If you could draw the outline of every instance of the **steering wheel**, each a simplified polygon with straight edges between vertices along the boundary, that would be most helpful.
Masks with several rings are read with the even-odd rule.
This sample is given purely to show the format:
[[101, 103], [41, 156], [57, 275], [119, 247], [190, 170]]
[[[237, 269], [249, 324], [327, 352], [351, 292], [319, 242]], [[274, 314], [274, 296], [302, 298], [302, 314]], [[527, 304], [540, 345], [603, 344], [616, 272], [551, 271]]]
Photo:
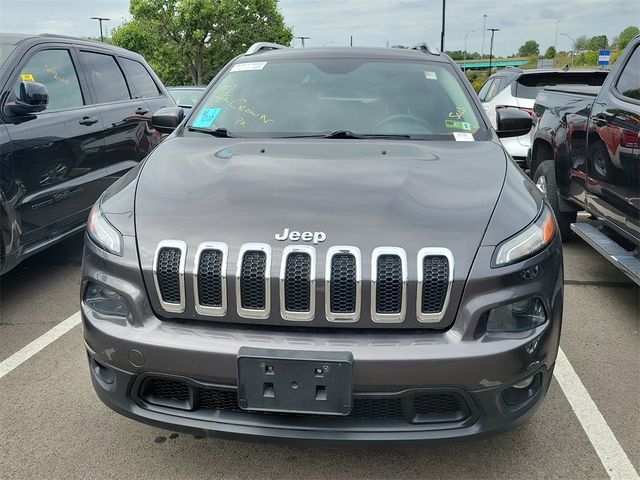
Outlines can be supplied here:
[[409, 122], [420, 125], [424, 127], [428, 130], [428, 134], [434, 132], [432, 126], [424, 119], [413, 115], [407, 114], [395, 114], [384, 119], [375, 125], [373, 128], [374, 132], [378, 130], [382, 127], [390, 123], [394, 123], [400, 121], [404, 121]]

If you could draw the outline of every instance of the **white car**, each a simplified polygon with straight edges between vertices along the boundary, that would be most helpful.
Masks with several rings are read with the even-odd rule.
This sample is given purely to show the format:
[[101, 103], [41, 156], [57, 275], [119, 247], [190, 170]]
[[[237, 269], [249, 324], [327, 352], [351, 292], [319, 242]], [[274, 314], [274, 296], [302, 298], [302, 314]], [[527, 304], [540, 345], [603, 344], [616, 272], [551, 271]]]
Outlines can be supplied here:
[[[564, 69], [528, 70], [508, 67], [493, 74], [484, 84], [478, 94], [485, 110], [494, 128], [496, 127], [496, 110], [507, 107], [515, 107], [525, 111], [531, 115], [533, 114], [533, 107], [537, 94], [546, 86], [563, 85], [572, 84], [601, 86], [609, 71], [603, 70], [568, 70]], [[530, 147], [530, 136], [527, 134], [519, 137], [503, 138], [502, 142], [507, 151], [521, 167], [525, 167], [527, 153]]]

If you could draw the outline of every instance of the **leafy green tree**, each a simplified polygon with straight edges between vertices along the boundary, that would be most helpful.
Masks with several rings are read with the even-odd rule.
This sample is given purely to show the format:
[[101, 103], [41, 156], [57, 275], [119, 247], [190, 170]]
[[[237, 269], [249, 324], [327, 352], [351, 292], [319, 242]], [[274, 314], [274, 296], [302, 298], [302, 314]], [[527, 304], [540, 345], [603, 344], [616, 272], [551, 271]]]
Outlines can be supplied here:
[[574, 50], [578, 52], [588, 50], [589, 42], [589, 38], [585, 35], [581, 35], [576, 38], [573, 46]]
[[606, 49], [606, 48], [608, 44], [606, 35], [597, 35], [590, 38], [588, 45], [588, 50], [593, 50]]
[[206, 84], [226, 62], [243, 51], [254, 42], [269, 41], [289, 45], [292, 38], [292, 30], [285, 25], [283, 16], [278, 10], [278, 0], [130, 0], [130, 11], [132, 19], [113, 31], [113, 40], [115, 44], [143, 54], [165, 83], [178, 84], [185, 83]]
[[628, 44], [636, 35], [640, 34], [640, 29], [636, 26], [630, 26], [626, 28], [619, 34], [617, 43], [620, 50], [623, 50]]
[[518, 50], [518, 55], [522, 57], [526, 57], [534, 55], [539, 55], [539, 43], [534, 40], [527, 40]]
[[547, 59], [552, 59], [556, 57], [556, 50], [553, 46], [549, 46], [551, 47], [548, 47], [544, 55], [544, 58]]

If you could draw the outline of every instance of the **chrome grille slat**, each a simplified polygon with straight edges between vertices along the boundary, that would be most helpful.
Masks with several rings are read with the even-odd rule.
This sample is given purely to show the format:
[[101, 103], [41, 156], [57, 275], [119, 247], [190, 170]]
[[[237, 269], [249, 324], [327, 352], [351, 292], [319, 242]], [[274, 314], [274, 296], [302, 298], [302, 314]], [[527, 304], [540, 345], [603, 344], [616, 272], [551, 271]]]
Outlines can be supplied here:
[[453, 280], [454, 262], [452, 252], [446, 248], [436, 247], [428, 247], [420, 250], [417, 257], [418, 279], [416, 302], [416, 310], [418, 321], [425, 323], [437, 323], [444, 317], [448, 304]]
[[245, 318], [266, 319], [270, 314], [270, 279], [271, 257], [271, 248], [268, 244], [258, 243], [247, 243], [241, 247], [238, 258], [236, 277], [236, 302], [238, 315]]
[[328, 320], [334, 322], [356, 322], [360, 319], [361, 299], [361, 256], [360, 251], [357, 247], [349, 246], [335, 246], [328, 249], [326, 259], [325, 286], [325, 315]]
[[282, 319], [294, 321], [308, 321], [313, 320], [315, 311], [316, 288], [315, 284], [316, 270], [315, 264], [316, 260], [315, 248], [310, 246], [286, 246], [283, 251], [280, 275], [280, 311]]
[[185, 309], [185, 295], [184, 276], [187, 247], [185, 242], [176, 240], [166, 240], [159, 243], [154, 256], [153, 271], [153, 276], [157, 294], [161, 305], [165, 311], [173, 313], [182, 313]]
[[195, 255], [193, 277], [195, 308], [199, 314], [207, 316], [224, 316], [227, 311], [227, 285], [226, 279], [228, 252], [228, 246], [221, 242], [206, 242], [199, 245]]
[[372, 268], [371, 285], [371, 316], [373, 321], [379, 323], [399, 323], [404, 321], [406, 314], [407, 260], [405, 250], [397, 247], [379, 247], [373, 250], [371, 264]]

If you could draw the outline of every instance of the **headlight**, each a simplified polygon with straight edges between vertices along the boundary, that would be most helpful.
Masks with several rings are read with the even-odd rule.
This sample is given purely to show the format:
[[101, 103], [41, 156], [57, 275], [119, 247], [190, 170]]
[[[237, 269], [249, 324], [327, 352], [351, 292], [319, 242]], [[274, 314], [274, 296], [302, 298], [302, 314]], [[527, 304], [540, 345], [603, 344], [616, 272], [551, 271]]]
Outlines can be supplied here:
[[98, 201], [93, 207], [89, 215], [87, 226], [87, 231], [89, 236], [93, 241], [97, 245], [108, 252], [120, 256], [123, 254], [123, 241], [121, 233], [105, 218], [100, 208]]
[[538, 298], [532, 298], [522, 301], [497, 307], [491, 310], [488, 316], [486, 328], [487, 332], [518, 332], [532, 329], [546, 322], [547, 318], [547, 314], [542, 301]]
[[556, 226], [554, 217], [549, 207], [545, 204], [536, 220], [528, 227], [522, 231], [499, 245], [494, 256], [494, 266], [499, 267], [511, 264], [525, 259], [543, 250], [554, 238], [556, 231]]
[[85, 291], [84, 300], [85, 304], [91, 309], [103, 314], [124, 317], [128, 316], [129, 309], [125, 299], [118, 293], [100, 284], [93, 282], [89, 282]]

